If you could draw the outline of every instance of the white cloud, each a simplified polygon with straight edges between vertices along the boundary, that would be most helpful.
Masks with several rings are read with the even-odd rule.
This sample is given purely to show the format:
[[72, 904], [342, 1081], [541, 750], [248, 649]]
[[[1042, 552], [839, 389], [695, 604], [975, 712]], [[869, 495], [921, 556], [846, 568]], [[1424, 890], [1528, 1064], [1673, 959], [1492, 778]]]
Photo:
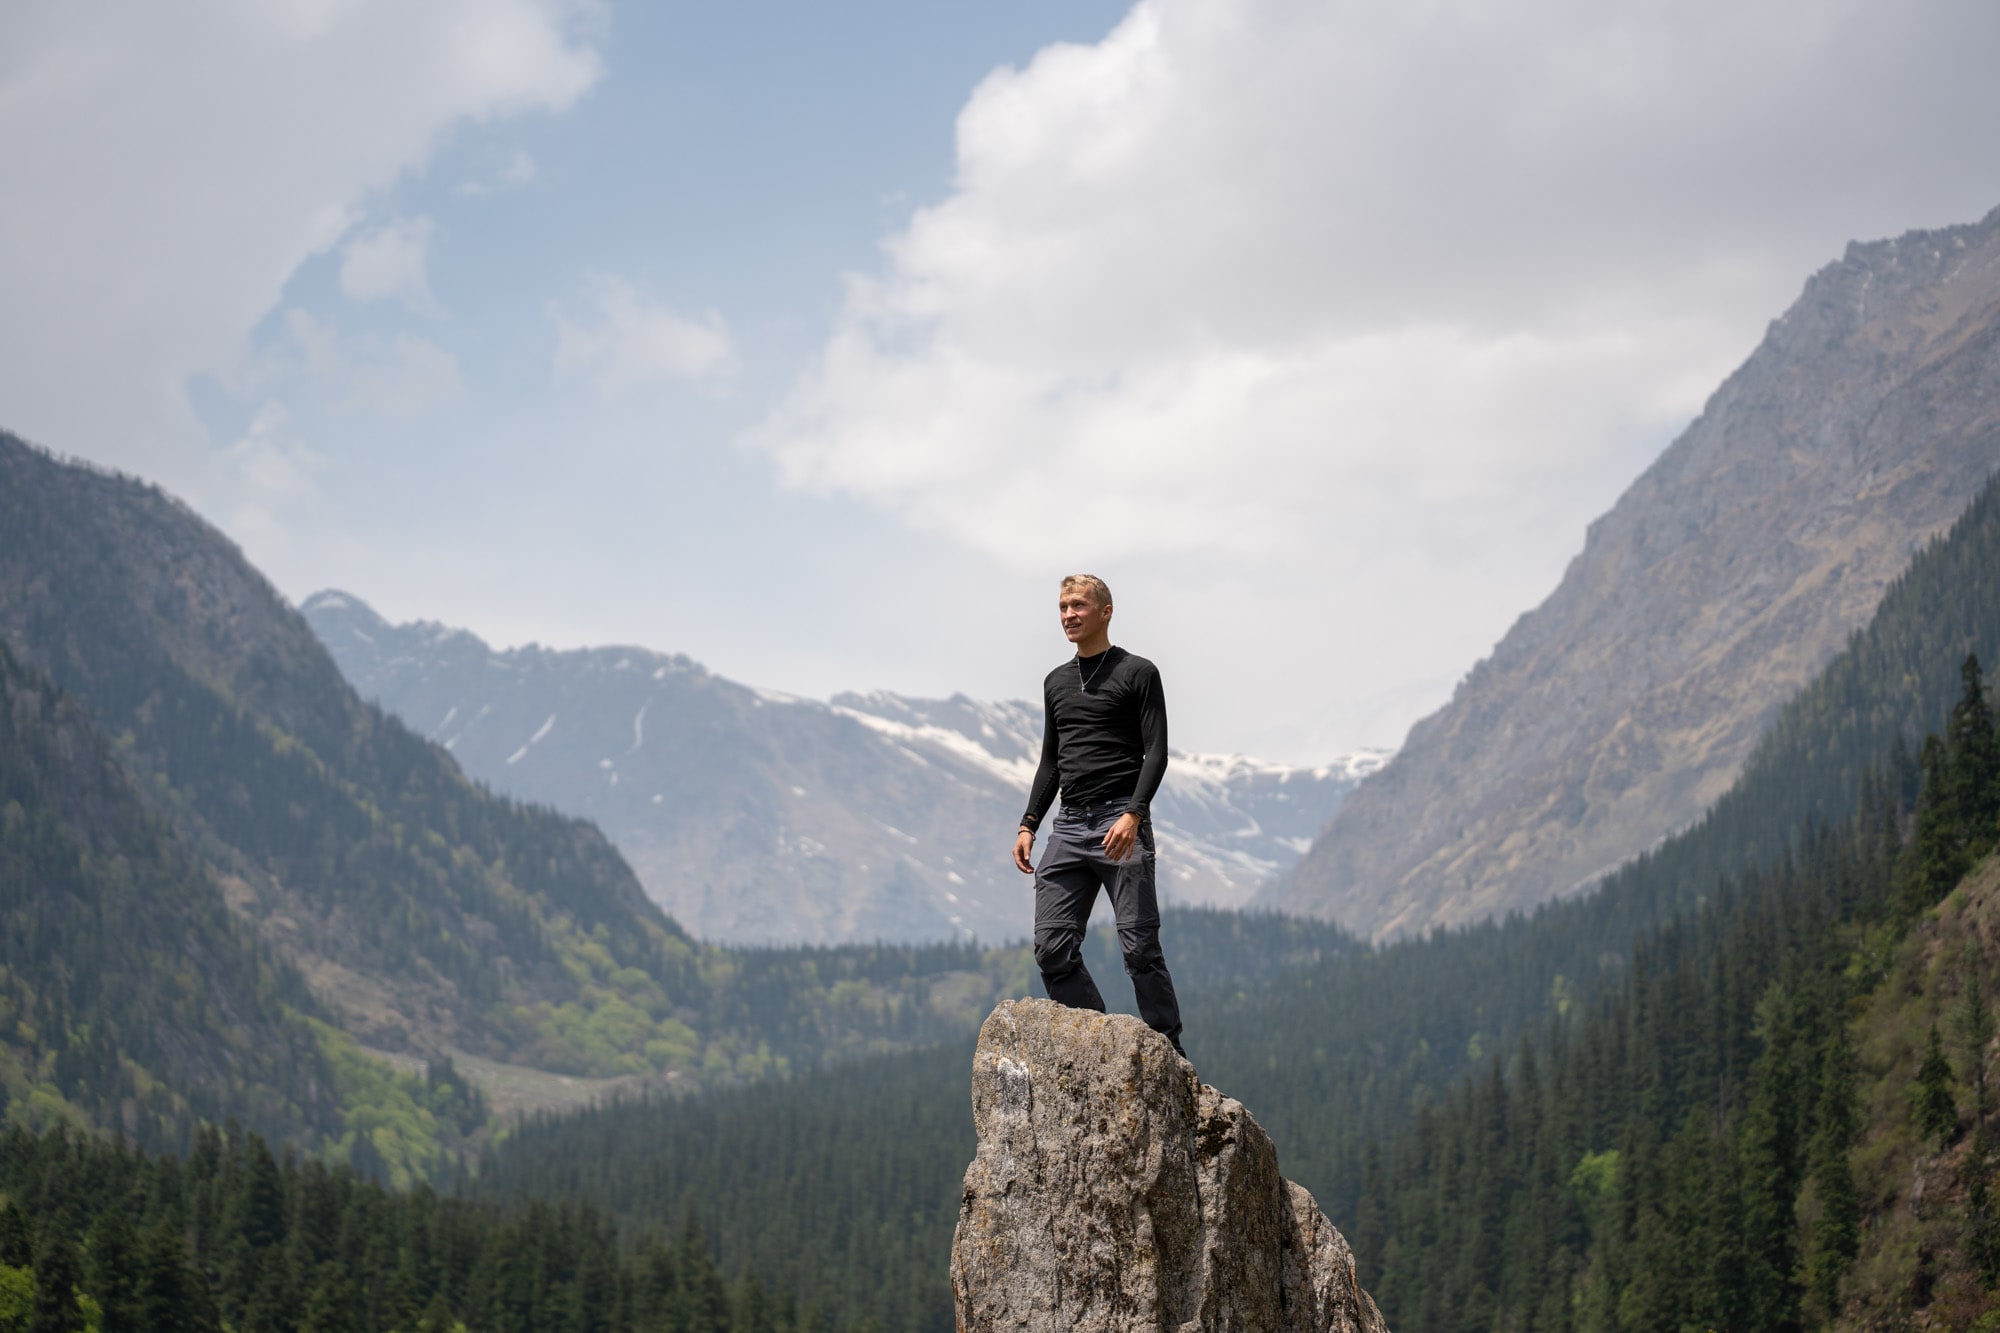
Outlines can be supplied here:
[[501, 183], [512, 186], [519, 186], [531, 183], [537, 178], [538, 172], [537, 164], [532, 156], [524, 151], [517, 151], [502, 169], [499, 175]]
[[419, 313], [437, 313], [437, 305], [430, 291], [427, 274], [428, 249], [434, 225], [428, 217], [398, 220], [361, 232], [343, 245], [339, 282], [343, 295], [360, 303], [392, 299]]
[[499, 190], [522, 187], [534, 182], [539, 174], [538, 164], [532, 155], [524, 151], [516, 151], [500, 168], [491, 180], [471, 180], [463, 182], [456, 187], [456, 193], [466, 196], [483, 196]]
[[254, 493], [270, 501], [293, 501], [312, 494], [315, 484], [313, 477], [321, 462], [295, 433], [289, 411], [278, 401], [267, 401], [257, 412], [243, 434], [225, 450], [227, 465]]
[[605, 391], [660, 379], [697, 380], [721, 378], [736, 368], [733, 345], [721, 315], [711, 310], [696, 318], [680, 314], [664, 305], [644, 300], [628, 280], [599, 274], [589, 281], [586, 297], [590, 312], [585, 319], [573, 319], [561, 309], [554, 312], [556, 331], [555, 365], [561, 370], [589, 375]]
[[[2000, 32], [2000, 11], [1981, 3], [1595, 3], [1591, 0], [1310, 3], [1305, 0], [1143, 0], [1102, 43], [1047, 47], [1024, 69], [995, 72], [959, 116], [955, 188], [887, 241], [882, 271], [852, 278], [836, 331], [786, 401], [750, 437], [797, 487], [853, 495], [1026, 569], [1094, 561], [1148, 571], [1185, 611], [1281, 629], [1302, 667], [1272, 697], [1331, 690], [1364, 698], [1471, 659], [1546, 591], [1584, 529], [1845, 239], [1975, 218], [2000, 199], [2000, 83], [1984, 68]], [[1394, 740], [1419, 707], [1396, 720], [1349, 742]], [[1214, 642], [1213, 623], [1169, 632]]]
[[323, 460], [300, 438], [287, 407], [275, 400], [267, 400], [257, 411], [243, 434], [212, 457], [205, 489], [218, 500], [229, 529], [240, 539], [282, 549], [293, 526], [292, 517], [315, 498]]
[[424, 338], [402, 332], [389, 337], [344, 338], [336, 326], [300, 308], [290, 308], [283, 316], [284, 339], [266, 351], [236, 387], [298, 393], [337, 413], [375, 415], [404, 422], [460, 400], [464, 392], [457, 360], [449, 351]]
[[415, 6], [375, 0], [161, 6], [137, 0], [87, 6], [32, 0], [0, 9], [0, 291], [0, 408], [10, 426], [63, 449], [134, 467], [171, 485], [200, 490], [207, 446], [189, 413], [182, 388], [191, 375], [227, 366], [301, 261], [332, 246], [358, 221], [365, 199], [425, 164], [453, 126], [525, 111], [568, 107], [600, 76], [599, 58], [574, 32], [572, 7], [563, 0], [447, 0]]

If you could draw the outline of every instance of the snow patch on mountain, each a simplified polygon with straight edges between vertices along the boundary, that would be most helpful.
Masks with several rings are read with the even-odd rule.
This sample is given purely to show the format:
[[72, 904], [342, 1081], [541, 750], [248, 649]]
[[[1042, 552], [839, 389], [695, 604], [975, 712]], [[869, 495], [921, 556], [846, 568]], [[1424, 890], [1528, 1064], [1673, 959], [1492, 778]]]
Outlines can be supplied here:
[[[506, 794], [592, 819], [618, 844], [654, 899], [700, 936], [742, 943], [827, 943], [852, 940], [1021, 939], [1030, 931], [1033, 895], [1007, 855], [1041, 751], [1042, 706], [1021, 701], [913, 698], [882, 691], [845, 693], [823, 702], [734, 683], [686, 657], [627, 645], [560, 651], [532, 645], [496, 651], [471, 633], [428, 621], [391, 626], [352, 594], [322, 593], [306, 600], [304, 613], [355, 687], [452, 751], [468, 775]], [[1381, 752], [1365, 752], [1313, 767], [1288, 767], [1245, 756], [1176, 752], [1152, 810], [1162, 855], [1161, 894], [1168, 901], [1235, 907], [1294, 862], [1357, 781], [1382, 763]]]

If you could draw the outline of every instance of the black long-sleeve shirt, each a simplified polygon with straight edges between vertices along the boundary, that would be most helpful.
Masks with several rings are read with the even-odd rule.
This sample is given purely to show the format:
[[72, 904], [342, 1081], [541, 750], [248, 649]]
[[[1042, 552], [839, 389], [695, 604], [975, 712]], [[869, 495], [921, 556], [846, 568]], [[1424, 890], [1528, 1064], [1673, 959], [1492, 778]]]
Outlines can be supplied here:
[[1115, 646], [1092, 658], [1076, 658], [1050, 672], [1044, 683], [1045, 717], [1042, 753], [1022, 825], [1034, 831], [1060, 791], [1063, 801], [1074, 806], [1124, 801], [1126, 811], [1147, 817], [1149, 804], [1162, 782], [1168, 761], [1168, 732], [1164, 697], [1158, 670], [1151, 662]]

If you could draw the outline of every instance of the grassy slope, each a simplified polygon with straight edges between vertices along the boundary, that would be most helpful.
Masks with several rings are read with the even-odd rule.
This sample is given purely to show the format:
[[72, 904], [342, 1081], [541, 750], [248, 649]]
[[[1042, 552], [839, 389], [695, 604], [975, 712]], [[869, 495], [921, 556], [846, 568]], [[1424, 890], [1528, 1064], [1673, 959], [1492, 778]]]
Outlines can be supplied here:
[[402, 1183], [444, 1167], [480, 1111], [461, 1086], [395, 1072], [363, 1057], [351, 1038], [329, 1024], [297, 972], [275, 955], [230, 911], [220, 884], [147, 808], [86, 714], [0, 644], [0, 1103], [8, 1122], [29, 1127], [106, 1125], [155, 1150], [183, 1147], [199, 1124], [233, 1117], [255, 1129], [281, 1134]]

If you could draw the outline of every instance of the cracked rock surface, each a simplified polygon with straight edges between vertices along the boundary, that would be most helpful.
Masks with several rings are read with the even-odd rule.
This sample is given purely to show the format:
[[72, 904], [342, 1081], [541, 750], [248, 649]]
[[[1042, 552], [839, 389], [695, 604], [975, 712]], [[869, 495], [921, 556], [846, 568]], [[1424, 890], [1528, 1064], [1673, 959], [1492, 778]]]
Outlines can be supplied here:
[[1199, 1082], [1192, 1067], [1139, 1021], [1030, 999], [999, 1004], [982, 1027], [971, 1079], [978, 1149], [966, 1174], [951, 1269], [960, 1333], [1120, 1333], [1141, 1330], [1177, 1333], [1387, 1333], [1377, 1307], [1357, 1283], [1351, 1250], [1305, 1189], [1281, 1177], [1273, 1143], [1239, 1102]]

